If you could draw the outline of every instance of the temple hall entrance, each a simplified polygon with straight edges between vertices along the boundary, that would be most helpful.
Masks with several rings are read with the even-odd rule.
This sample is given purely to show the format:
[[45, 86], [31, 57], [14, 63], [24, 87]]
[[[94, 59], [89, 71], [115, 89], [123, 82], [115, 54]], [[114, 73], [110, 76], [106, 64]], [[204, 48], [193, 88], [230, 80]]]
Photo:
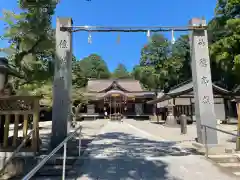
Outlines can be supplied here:
[[114, 90], [107, 92], [104, 98], [104, 109], [107, 113], [110, 119], [111, 119], [112, 116], [123, 116], [124, 114], [124, 110], [126, 109], [127, 97], [124, 92], [115, 90]]

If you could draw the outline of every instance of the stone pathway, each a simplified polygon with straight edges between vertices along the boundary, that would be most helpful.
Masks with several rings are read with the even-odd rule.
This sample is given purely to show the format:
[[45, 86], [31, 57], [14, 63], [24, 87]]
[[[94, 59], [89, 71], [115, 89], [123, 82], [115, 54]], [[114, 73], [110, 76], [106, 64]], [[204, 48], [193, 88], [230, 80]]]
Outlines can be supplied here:
[[[100, 119], [99, 120], [85, 121], [79, 122], [78, 120], [76, 127], [82, 126], [82, 138], [91, 141], [95, 136], [100, 130], [107, 122], [106, 120]], [[51, 137], [52, 123], [51, 121], [47, 121], [45, 122], [40, 122], [39, 125], [40, 128], [39, 135], [42, 141], [43, 145], [42, 144], [43, 149], [49, 149], [48, 146], [50, 145]], [[71, 127], [71, 132], [72, 132], [76, 129], [72, 128]]]
[[[187, 128], [187, 134], [181, 136], [180, 127], [168, 127], [164, 125], [158, 124], [155, 123], [157, 122], [152, 122], [147, 120], [145, 121], [138, 121], [131, 119], [126, 119], [125, 122], [147, 132], [151, 132], [152, 135], [158, 137], [162, 136], [162, 139], [165, 139], [174, 141], [178, 141], [178, 144], [182, 146], [191, 148], [192, 147], [192, 143], [195, 142], [195, 138], [197, 137], [196, 128], [196, 124], [188, 125]], [[223, 152], [218, 151], [220, 153], [224, 152], [226, 148], [229, 149], [235, 149], [236, 145], [236, 138], [230, 135], [225, 134], [221, 132], [218, 132], [218, 141], [219, 145], [223, 147], [221, 151]], [[232, 133], [237, 133], [236, 128], [237, 130], [237, 125], [229, 125], [221, 124], [216, 126], [218, 127], [216, 128]]]
[[[185, 148], [186, 151], [196, 152], [195, 148], [192, 143], [196, 142], [195, 141], [196, 133], [196, 124], [188, 125], [188, 130], [187, 134], [183, 135], [180, 135], [180, 127], [172, 128], [174, 127], [169, 127], [149, 121], [145, 120], [146, 121], [138, 121], [131, 119], [126, 119], [125, 122], [129, 124], [129, 125], [149, 133], [150, 132], [153, 137], [161, 137], [162, 140], [166, 139], [174, 141], [180, 146]], [[219, 147], [214, 149], [214, 151], [216, 155], [209, 156], [210, 159], [219, 167], [221, 167], [221, 169], [237, 176], [238, 176], [240, 180], [240, 154], [236, 152], [236, 153], [231, 154], [227, 153], [225, 153], [225, 149], [235, 149], [236, 145], [233, 136], [228, 135], [220, 132], [218, 132], [218, 137]], [[237, 125], [231, 125], [221, 124], [216, 127], [218, 128], [228, 132], [235, 133], [236, 133]]]
[[78, 180], [141, 180], [201, 180], [205, 180], [206, 178], [210, 180], [234, 180], [238, 178], [228, 175], [223, 172], [210, 162], [206, 160], [203, 156], [195, 155], [191, 154], [178, 146], [174, 141], [170, 141], [164, 140], [160, 137], [153, 136], [151, 132], [147, 132], [125, 122], [121, 123], [117, 122], [110, 122], [104, 126], [99, 134], [95, 139], [88, 147], [88, 154], [85, 154], [83, 166], [78, 167], [76, 162], [74, 169], [79, 170], [79, 175]]

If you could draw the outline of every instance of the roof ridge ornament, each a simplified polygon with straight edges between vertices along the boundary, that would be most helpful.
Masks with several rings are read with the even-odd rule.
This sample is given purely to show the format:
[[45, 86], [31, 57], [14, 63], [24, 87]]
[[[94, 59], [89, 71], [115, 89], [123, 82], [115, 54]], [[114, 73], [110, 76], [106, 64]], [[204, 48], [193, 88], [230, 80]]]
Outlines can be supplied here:
[[114, 87], [112, 88], [116, 90], [117, 88], [117, 83], [114, 79], [112, 86]]

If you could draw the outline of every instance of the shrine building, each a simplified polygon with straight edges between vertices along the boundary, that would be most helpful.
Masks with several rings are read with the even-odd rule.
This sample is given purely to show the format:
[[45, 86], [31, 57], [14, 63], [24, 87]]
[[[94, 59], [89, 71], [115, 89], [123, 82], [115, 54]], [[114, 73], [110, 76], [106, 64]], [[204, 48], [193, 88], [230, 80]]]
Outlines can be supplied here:
[[155, 92], [146, 91], [142, 86], [139, 81], [131, 79], [101, 79], [103, 80], [95, 79], [90, 79], [87, 85], [85, 95], [88, 99], [88, 103], [81, 109], [81, 114], [84, 116], [90, 115], [94, 115], [98, 118], [99, 117], [103, 117], [105, 112], [109, 115], [117, 114], [121, 114], [126, 117], [141, 117], [148, 118], [152, 115], [153, 111], [153, 104], [147, 104], [147, 102], [155, 98]]

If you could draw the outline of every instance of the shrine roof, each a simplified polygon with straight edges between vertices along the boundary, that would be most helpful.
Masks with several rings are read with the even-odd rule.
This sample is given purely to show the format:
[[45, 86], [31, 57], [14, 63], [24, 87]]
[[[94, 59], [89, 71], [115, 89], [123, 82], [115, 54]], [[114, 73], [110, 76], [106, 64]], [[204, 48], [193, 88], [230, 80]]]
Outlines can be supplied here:
[[[190, 79], [189, 81], [184, 82], [181, 84], [176, 86], [171, 89], [170, 90], [167, 94], [170, 95], [179, 95], [187, 93], [193, 91], [193, 83]], [[215, 83], [212, 83], [212, 87], [214, 92], [217, 92], [221, 94], [227, 94], [231, 93], [231, 92], [214, 84]]]
[[240, 85], [239, 85], [235, 88], [234, 88], [233, 92], [236, 93], [240, 93]]
[[116, 83], [119, 87], [128, 92], [140, 92], [144, 91], [139, 81], [138, 80], [128, 79], [100, 79], [102, 80], [96, 79], [92, 79], [88, 81], [87, 90], [89, 92], [101, 92], [107, 89], [114, 83]]
[[[148, 102], [150, 104], [152, 104], [160, 102], [177, 97], [182, 95], [186, 95], [191, 92], [193, 91], [193, 83], [190, 79], [189, 81], [186, 81], [178, 85], [171, 88], [169, 92], [164, 94], [163, 93], [157, 98]], [[231, 91], [229, 91], [216, 85], [213, 82], [212, 84], [213, 92], [214, 94], [225, 95], [232, 95]], [[191, 96], [193, 96], [192, 94]]]
[[112, 90], [110, 91], [109, 91], [105, 93], [98, 93], [88, 92], [84, 94], [89, 97], [90, 100], [99, 100], [109, 95], [116, 93], [122, 94], [123, 96], [135, 98], [136, 97], [146, 97], [144, 98], [149, 97], [151, 98], [156, 95], [155, 94], [154, 92], [136, 92], [132, 93], [126, 92], [119, 93], [119, 91]]

